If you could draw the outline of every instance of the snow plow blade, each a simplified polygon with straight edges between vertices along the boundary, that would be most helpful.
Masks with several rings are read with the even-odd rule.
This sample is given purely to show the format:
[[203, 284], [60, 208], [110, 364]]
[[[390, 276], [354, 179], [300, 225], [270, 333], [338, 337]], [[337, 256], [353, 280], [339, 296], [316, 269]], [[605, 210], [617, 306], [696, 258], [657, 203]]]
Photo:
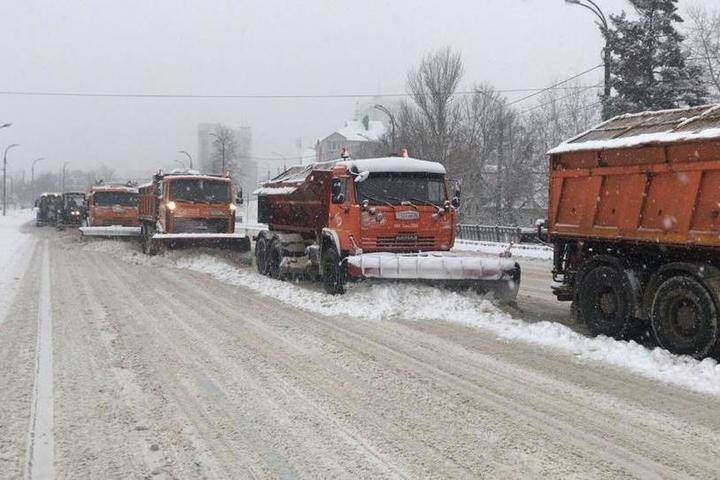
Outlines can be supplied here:
[[486, 257], [457, 255], [450, 252], [428, 252], [416, 254], [373, 253], [346, 257], [349, 277], [400, 280], [417, 280], [438, 283], [447, 287], [472, 288], [482, 293], [492, 293], [496, 299], [505, 302], [513, 302], [517, 296], [520, 283], [520, 266], [511, 259], [500, 257]]
[[157, 233], [152, 236], [153, 241], [167, 243], [174, 247], [191, 246], [207, 246], [218, 247], [236, 250], [244, 252], [250, 251], [251, 247], [250, 239], [245, 233], [171, 233], [167, 234], [163, 233]]
[[139, 237], [141, 231], [140, 227], [114, 226], [109, 226], [107, 227], [80, 227], [79, 230], [83, 236], [112, 237]]

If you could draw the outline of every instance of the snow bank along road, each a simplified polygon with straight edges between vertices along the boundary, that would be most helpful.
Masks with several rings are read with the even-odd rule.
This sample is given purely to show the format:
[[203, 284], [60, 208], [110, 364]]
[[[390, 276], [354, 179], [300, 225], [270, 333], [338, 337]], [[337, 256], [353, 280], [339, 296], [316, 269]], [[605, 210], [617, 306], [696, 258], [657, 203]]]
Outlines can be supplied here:
[[[275, 292], [259, 293], [265, 280], [244, 267], [236, 268], [247, 287], [233, 285], [206, 256], [197, 264], [189, 251], [149, 260], [130, 244], [104, 241], [82, 242], [73, 233], [27, 227], [32, 234], [27, 268], [9, 304], [0, 335], [0, 478], [17, 478], [27, 474], [41, 292], [43, 257], [48, 259], [54, 401], [54, 476], [60, 478], [716, 478], [719, 474], [720, 397], [658, 382], [603, 363], [585, 360], [563, 350], [503, 339], [491, 330], [451, 322], [371, 315], [337, 315], [333, 299], [314, 302], [330, 314], [292, 307], [291, 284], [274, 284]], [[361, 294], [378, 295], [384, 288], [364, 290]], [[203, 265], [214, 276], [196, 271]]]

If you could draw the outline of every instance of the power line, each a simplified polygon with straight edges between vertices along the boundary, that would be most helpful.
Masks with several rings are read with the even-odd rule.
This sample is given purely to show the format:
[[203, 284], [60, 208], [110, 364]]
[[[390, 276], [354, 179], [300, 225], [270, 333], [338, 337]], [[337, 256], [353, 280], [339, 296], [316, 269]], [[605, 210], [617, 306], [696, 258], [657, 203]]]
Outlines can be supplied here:
[[577, 92], [558, 98], [553, 99], [547, 102], [540, 104], [534, 106], [521, 111], [520, 114], [526, 114], [533, 111], [553, 104], [572, 97], [576, 95], [584, 92], [593, 88], [600, 88], [600, 85], [596, 85], [594, 86], [590, 86]]
[[[374, 94], [364, 93], [314, 94], [177, 94], [155, 93], [127, 93], [93, 92], [43, 91], [31, 91], [8, 90], [0, 91], [0, 95], [7, 96], [62, 97], [93, 98], [125, 98], [148, 99], [327, 99], [350, 98], [400, 98], [415, 96], [410, 93], [378, 93]], [[536, 92], [536, 94], [551, 90], [570, 90], [586, 88], [588, 86], [577, 86], [561, 87], [532, 88], [500, 89], [495, 91], [499, 93], [515, 93]], [[483, 92], [478, 90], [457, 91], [453, 95], [472, 95]]]
[[538, 91], [514, 101], [507, 104], [510, 106], [524, 101], [560, 86], [591, 72], [600, 68], [604, 68], [604, 64], [601, 64], [586, 70], [567, 79], [550, 86], [544, 89]]

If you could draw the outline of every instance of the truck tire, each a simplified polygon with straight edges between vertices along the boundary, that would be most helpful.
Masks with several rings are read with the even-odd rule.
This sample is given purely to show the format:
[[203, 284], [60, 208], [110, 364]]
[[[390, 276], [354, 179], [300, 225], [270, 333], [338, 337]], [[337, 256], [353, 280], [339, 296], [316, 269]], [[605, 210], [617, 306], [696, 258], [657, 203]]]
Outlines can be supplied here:
[[665, 280], [658, 288], [655, 293], [652, 305], [650, 322], [653, 334], [659, 346], [673, 353], [683, 355], [689, 355], [699, 358], [705, 357], [718, 342], [718, 327], [717, 308], [710, 293], [700, 281], [690, 276], [678, 275]]
[[604, 335], [618, 339], [626, 338], [633, 323], [632, 297], [623, 273], [617, 269], [607, 265], [598, 265], [584, 275], [581, 279], [578, 288], [576, 311], [579, 320], [586, 324], [593, 335]]
[[256, 265], [258, 272], [262, 275], [268, 275], [267, 264], [267, 255], [268, 243], [267, 239], [263, 235], [257, 239], [255, 247], [255, 251]]
[[271, 242], [267, 251], [267, 255], [266, 262], [268, 274], [271, 278], [278, 279], [282, 279], [281, 263], [282, 261], [282, 251], [280, 241], [276, 238]]
[[323, 253], [322, 260], [323, 273], [322, 278], [324, 286], [326, 292], [332, 295], [344, 294], [346, 291], [347, 276], [344, 265], [341, 264], [339, 256], [335, 248], [326, 248]]
[[142, 228], [142, 236], [141, 234], [142, 242], [142, 248], [144, 253], [151, 256], [156, 255], [158, 251], [156, 243], [152, 237], [154, 234], [154, 229], [145, 225]]

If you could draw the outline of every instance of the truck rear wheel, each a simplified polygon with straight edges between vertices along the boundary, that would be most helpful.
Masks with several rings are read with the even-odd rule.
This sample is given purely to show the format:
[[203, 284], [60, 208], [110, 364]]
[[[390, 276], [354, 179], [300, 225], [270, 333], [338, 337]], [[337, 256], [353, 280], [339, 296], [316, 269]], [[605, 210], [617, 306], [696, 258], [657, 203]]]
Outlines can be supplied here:
[[346, 292], [346, 285], [347, 277], [344, 266], [341, 264], [339, 255], [334, 248], [327, 248], [323, 253], [322, 263], [323, 271], [322, 278], [324, 286], [326, 292], [332, 295], [343, 294]]
[[651, 318], [651, 327], [657, 343], [663, 348], [675, 354], [691, 355], [698, 358], [706, 356], [718, 341], [718, 329], [717, 308], [710, 293], [701, 282], [692, 277], [680, 275], [667, 279], [660, 285], [655, 293], [652, 305]]
[[267, 275], [267, 254], [268, 242], [266, 238], [263, 236], [257, 239], [255, 247], [255, 251], [256, 265], [258, 272], [262, 275]]
[[271, 278], [278, 279], [282, 278], [281, 264], [282, 260], [282, 252], [279, 240], [277, 238], [271, 242], [267, 251], [266, 260], [267, 270], [268, 274]]
[[578, 288], [576, 311], [580, 321], [584, 322], [594, 335], [604, 335], [618, 339], [626, 337], [633, 321], [632, 314], [630, 291], [623, 277], [624, 274], [615, 268], [605, 265], [599, 265], [591, 270], [581, 278], [581, 283]]

